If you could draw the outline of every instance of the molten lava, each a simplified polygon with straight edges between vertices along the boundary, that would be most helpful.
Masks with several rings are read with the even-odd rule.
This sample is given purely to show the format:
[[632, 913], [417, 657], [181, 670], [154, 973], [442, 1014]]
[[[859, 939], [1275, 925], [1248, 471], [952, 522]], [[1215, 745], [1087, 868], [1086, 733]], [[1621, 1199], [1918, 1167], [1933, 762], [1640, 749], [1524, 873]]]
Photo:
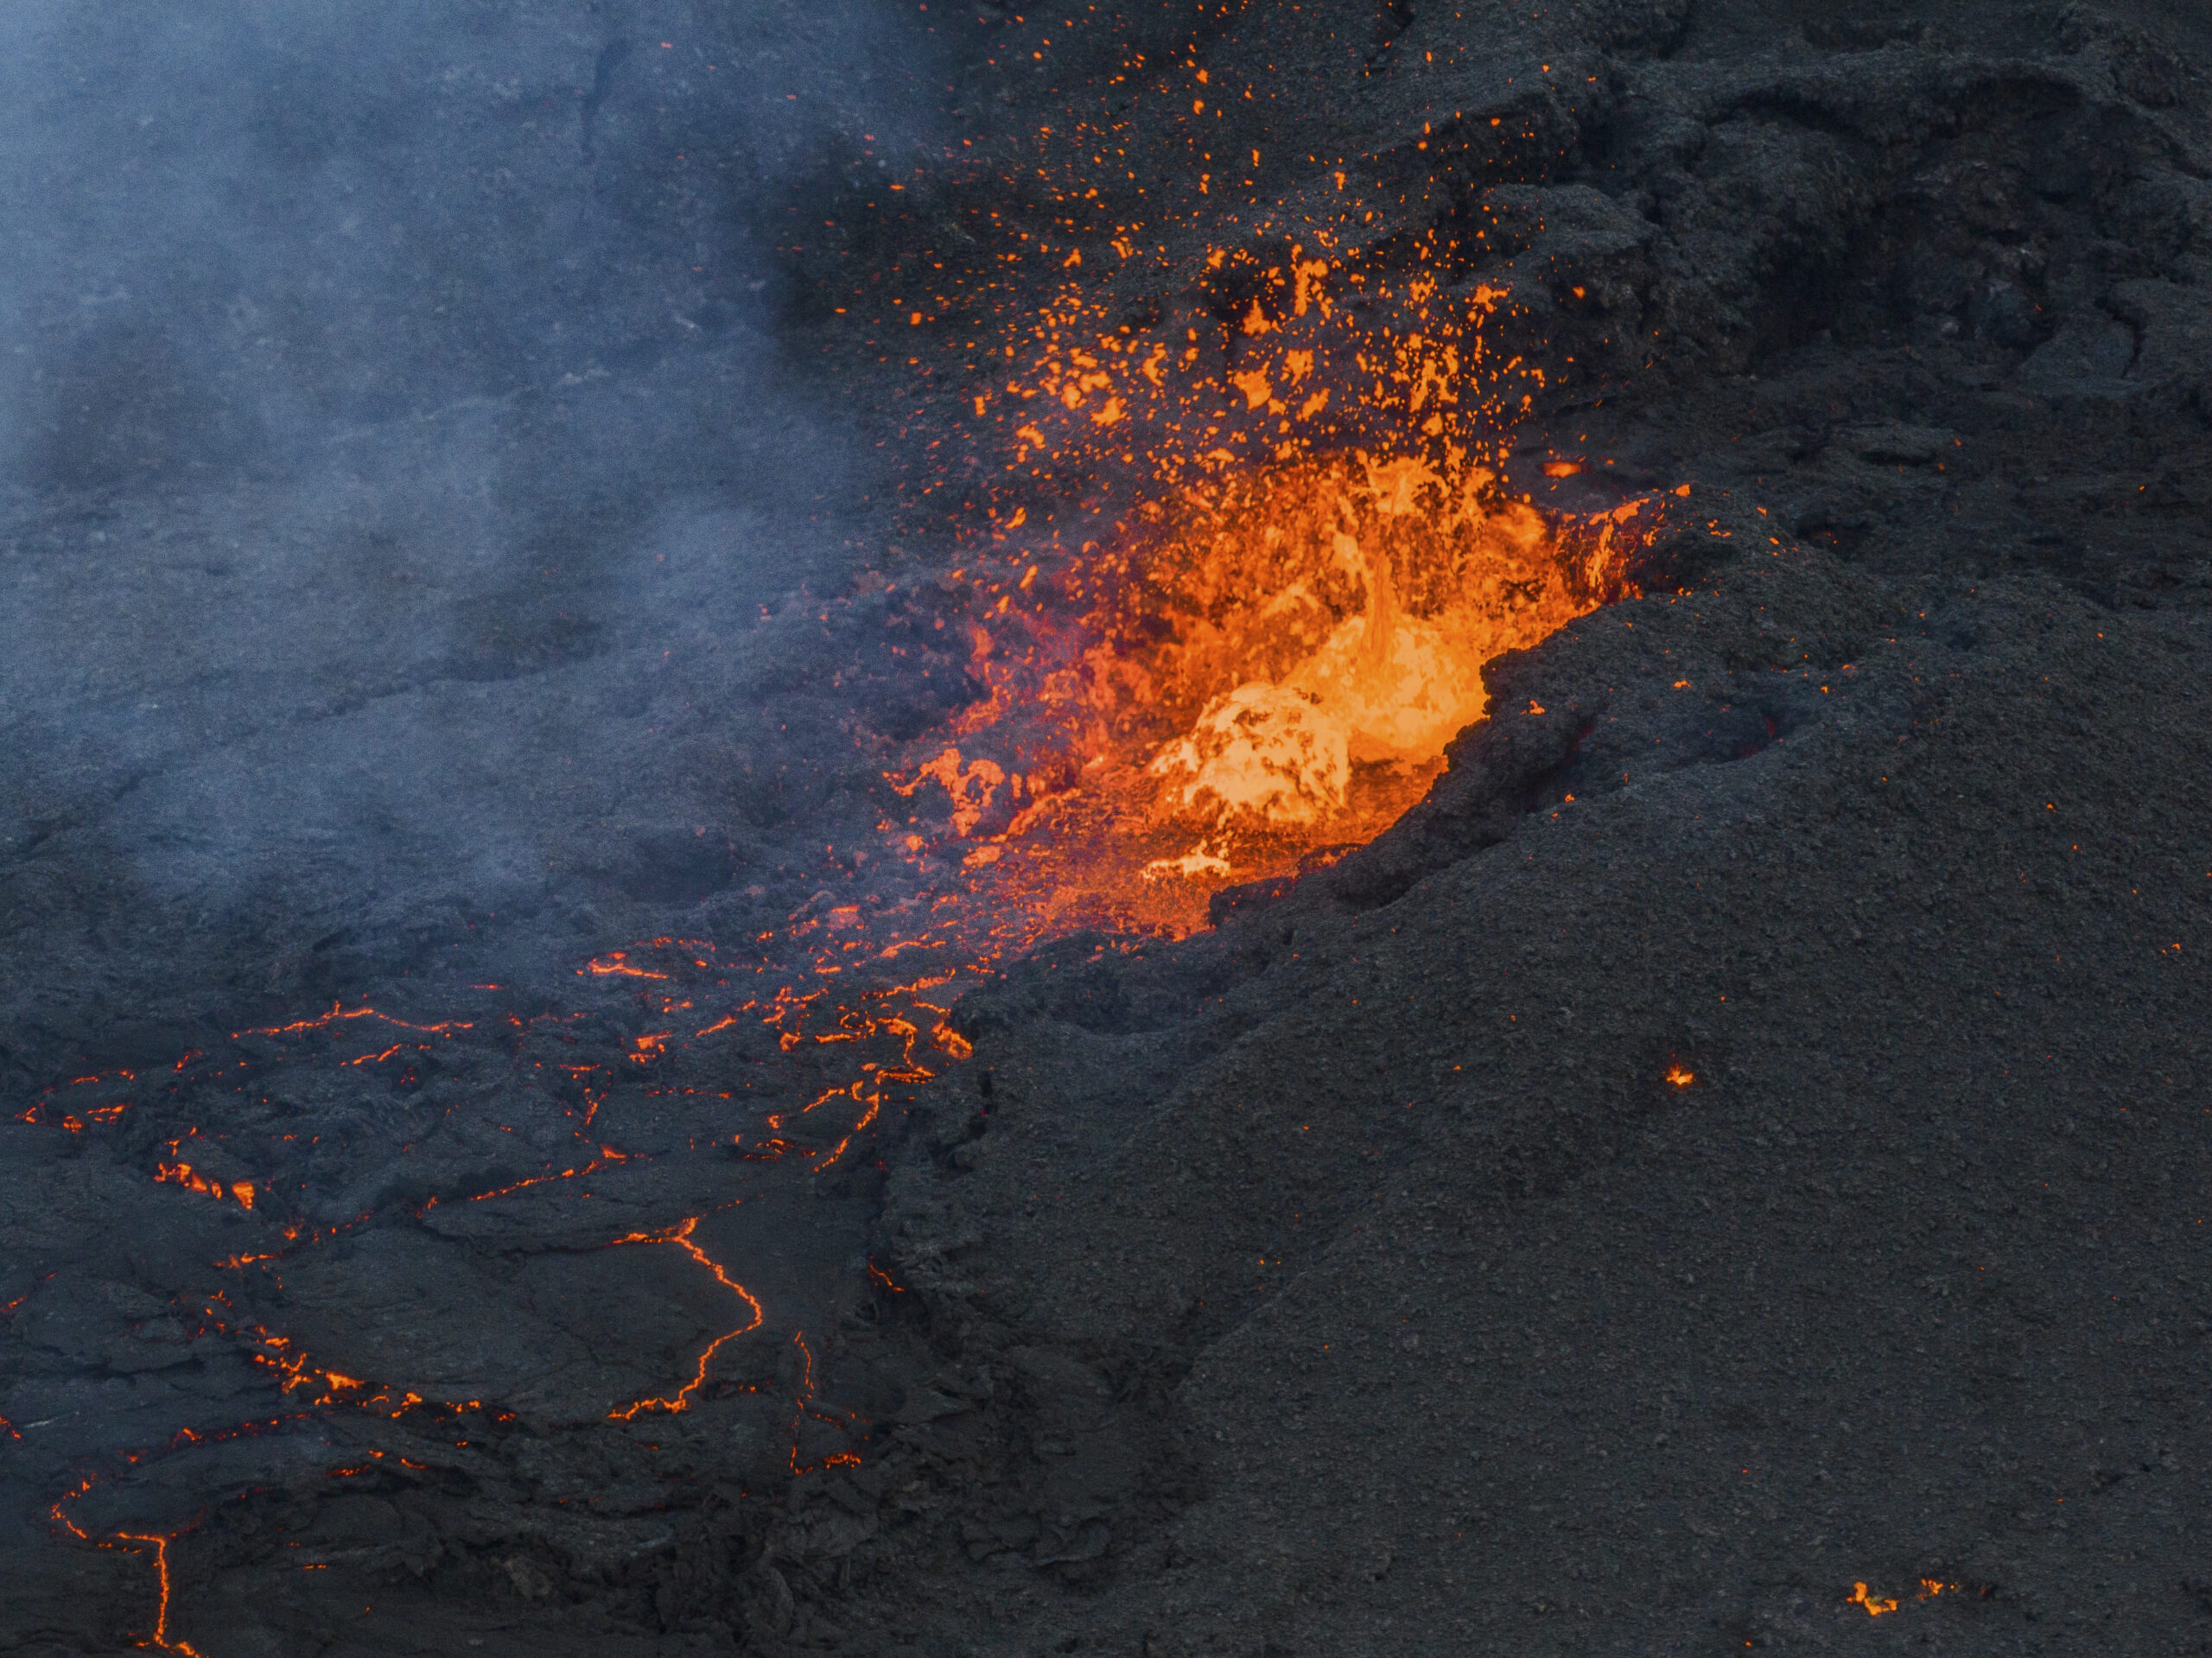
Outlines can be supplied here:
[[1430, 269], [1387, 270], [1334, 252], [1326, 236], [1270, 241], [1263, 225], [1252, 244], [1208, 254], [1202, 314], [1133, 296], [1115, 266], [1087, 283], [1079, 259], [1044, 314], [995, 353], [1009, 370], [975, 396], [971, 443], [998, 471], [990, 549], [953, 574], [971, 588], [968, 673], [990, 693], [955, 722], [950, 744], [889, 780], [917, 810], [882, 827], [893, 851], [925, 868], [957, 868], [998, 918], [979, 943], [995, 956], [1077, 925], [1183, 933], [1201, 924], [1214, 891], [1308, 868], [1388, 828], [1436, 778], [1452, 737], [1487, 712], [1482, 665], [1630, 592], [1632, 556], [1662, 528], [1663, 497], [1578, 517], [1541, 512], [1504, 483], [1512, 431], [1545, 379], [1540, 368], [1489, 350], [1484, 327], [1513, 308], [1510, 294], [1485, 284], [1454, 292]]
[[1036, 924], [1019, 944], [1077, 924], [1187, 932], [1219, 888], [1289, 873], [1387, 829], [1438, 777], [1449, 740], [1488, 712], [1481, 666], [1503, 651], [1531, 647], [1560, 626], [1628, 591], [1629, 557], [1662, 522], [1657, 505], [1638, 500], [1580, 521], [1548, 517], [1501, 493], [1487, 467], [1361, 454], [1232, 469], [1142, 502], [1117, 523], [1116, 541], [1058, 563], [1052, 583], [1035, 582], [1029, 549], [1002, 564], [1004, 594], [974, 628], [970, 670], [992, 693], [955, 728], [961, 740], [890, 782], [918, 810], [883, 827], [895, 850], [924, 865], [957, 863], [1003, 916], [1019, 913]]
[[1877, 1617], [1897, 1610], [1898, 1602], [1893, 1598], [1870, 1596], [1867, 1585], [1862, 1581], [1854, 1583], [1853, 1593], [1847, 1598], [1846, 1604], [1861, 1605], [1871, 1616]]
[[710, 1365], [716, 1353], [727, 1344], [761, 1326], [766, 1314], [758, 1299], [733, 1279], [691, 1239], [701, 1217], [694, 1216], [671, 1228], [657, 1232], [632, 1234], [613, 1240], [613, 1245], [671, 1243], [709, 1271], [718, 1284], [730, 1292], [748, 1310], [747, 1321], [714, 1339], [698, 1356], [694, 1374], [671, 1396], [644, 1398], [609, 1413], [610, 1420], [629, 1420], [647, 1411], [681, 1413], [689, 1409], [696, 1394], [706, 1383]]

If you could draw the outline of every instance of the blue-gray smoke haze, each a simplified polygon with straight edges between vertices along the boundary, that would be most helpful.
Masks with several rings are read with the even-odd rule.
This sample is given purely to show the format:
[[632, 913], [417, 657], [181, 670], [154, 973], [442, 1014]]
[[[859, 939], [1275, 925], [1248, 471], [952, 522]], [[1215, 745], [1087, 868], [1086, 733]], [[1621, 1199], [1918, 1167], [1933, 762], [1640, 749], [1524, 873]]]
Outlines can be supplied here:
[[775, 247], [811, 190], [877, 158], [931, 153], [942, 91], [911, 10], [856, 0], [182, 0], [153, 7], [24, 0], [0, 10], [0, 950], [62, 981], [21, 993], [4, 1019], [60, 1028], [87, 1000], [136, 994], [111, 962], [120, 929], [143, 928], [149, 951], [251, 933], [248, 988], [299, 989], [301, 953], [405, 927], [461, 918], [582, 872], [652, 893], [656, 835], [725, 846], [661, 881], [677, 894], [711, 887], [727, 854], [727, 773], [772, 768], [778, 734], [743, 729], [747, 631], [801, 584], [835, 585], [872, 486], [855, 424], [810, 384]]

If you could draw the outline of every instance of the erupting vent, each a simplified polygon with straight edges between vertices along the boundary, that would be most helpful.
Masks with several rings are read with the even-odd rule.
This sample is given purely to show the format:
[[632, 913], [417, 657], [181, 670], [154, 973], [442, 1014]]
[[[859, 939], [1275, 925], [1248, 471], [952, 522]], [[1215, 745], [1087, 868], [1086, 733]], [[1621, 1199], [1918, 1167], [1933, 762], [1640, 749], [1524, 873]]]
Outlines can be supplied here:
[[[1113, 308], [1072, 284], [1045, 317], [1025, 372], [974, 403], [989, 442], [1011, 442], [997, 515], [991, 552], [957, 574], [984, 587], [969, 669], [992, 695], [956, 724], [957, 742], [893, 781], [902, 796], [938, 804], [963, 865], [1047, 932], [1077, 924], [1188, 931], [1219, 887], [1282, 874], [1382, 831], [1428, 787], [1452, 736], [1486, 712], [1481, 666], [1629, 592], [1631, 558], [1662, 523], [1659, 499], [1640, 499], [1586, 517], [1541, 512], [1503, 486], [1510, 431], [1542, 375], [1517, 358], [1493, 364], [1480, 330], [1508, 298], [1490, 287], [1452, 299], [1426, 275], [1392, 286], [1292, 246], [1276, 266], [1217, 251], [1208, 264], [1244, 295], [1211, 333], [1090, 325]], [[906, 850], [925, 858], [945, 851], [916, 814]], [[1080, 508], [1053, 507], [1048, 486], [1087, 496]]]

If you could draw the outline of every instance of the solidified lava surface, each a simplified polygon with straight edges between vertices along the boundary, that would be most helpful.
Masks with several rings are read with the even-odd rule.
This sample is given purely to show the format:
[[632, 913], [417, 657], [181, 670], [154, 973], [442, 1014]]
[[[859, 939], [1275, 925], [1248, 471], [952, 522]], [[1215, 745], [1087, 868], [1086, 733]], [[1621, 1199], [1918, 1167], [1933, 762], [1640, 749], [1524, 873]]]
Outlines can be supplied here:
[[11, 24], [10, 321], [0, 715], [0, 1651], [1160, 1654], [2193, 1651], [2212, 1639], [2202, 1375], [2212, 1331], [2211, 696], [2212, 23], [2180, 0], [1578, 0], [1578, 3], [781, 9], [697, 3], [395, 9], [383, 34], [216, 13], [118, 46], [64, 4]]

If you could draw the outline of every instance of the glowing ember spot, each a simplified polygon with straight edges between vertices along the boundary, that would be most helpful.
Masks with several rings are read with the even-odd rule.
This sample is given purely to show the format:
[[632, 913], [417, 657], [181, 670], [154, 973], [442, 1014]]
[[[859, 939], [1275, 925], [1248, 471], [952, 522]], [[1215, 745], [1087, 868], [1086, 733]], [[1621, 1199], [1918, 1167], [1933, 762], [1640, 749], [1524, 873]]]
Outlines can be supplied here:
[[1670, 1084], [1678, 1088], [1684, 1088], [1692, 1084], [1695, 1079], [1694, 1073], [1678, 1064], [1671, 1064], [1665, 1074], [1665, 1080]]
[[1584, 470], [1582, 464], [1578, 462], [1554, 461], [1545, 464], [1542, 468], [1543, 474], [1548, 478], [1560, 479], [1577, 475]]
[[1866, 1583], [1856, 1582], [1853, 1595], [1847, 1598], [1846, 1604], [1862, 1605], [1871, 1616], [1877, 1617], [1896, 1610], [1899, 1603], [1893, 1598], [1885, 1598], [1870, 1597]]
[[155, 1178], [157, 1184], [177, 1184], [206, 1196], [234, 1201], [248, 1210], [252, 1210], [257, 1189], [253, 1182], [241, 1181], [228, 1184], [196, 1172], [190, 1163], [177, 1161], [157, 1165]]

